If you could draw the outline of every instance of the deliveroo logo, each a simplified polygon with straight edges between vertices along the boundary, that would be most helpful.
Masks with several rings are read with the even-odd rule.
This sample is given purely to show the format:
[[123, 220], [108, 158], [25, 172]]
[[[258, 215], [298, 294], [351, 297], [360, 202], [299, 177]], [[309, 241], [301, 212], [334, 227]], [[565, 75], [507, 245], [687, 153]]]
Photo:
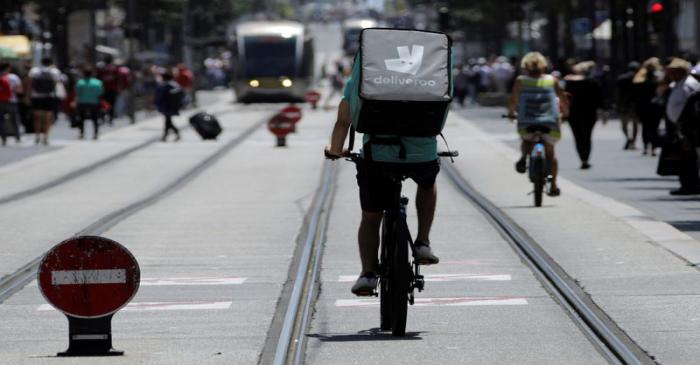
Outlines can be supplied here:
[[[387, 70], [411, 75], [415, 76], [421, 68], [424, 52], [424, 46], [418, 45], [413, 45], [410, 53], [408, 46], [401, 46], [397, 47], [399, 59], [386, 59], [385, 63]], [[434, 80], [428, 80], [408, 77], [404, 78], [396, 75], [392, 75], [388, 77], [380, 75], [372, 79], [373, 83], [379, 85], [392, 85], [416, 87], [436, 87], [438, 83]]]
[[409, 53], [409, 48], [406, 46], [401, 46], [397, 47], [399, 58], [397, 59], [389, 59], [385, 60], [385, 63], [387, 70], [403, 73], [410, 74], [415, 76], [418, 72], [422, 64], [424, 50], [424, 46], [418, 45], [412, 45], [412, 52]]

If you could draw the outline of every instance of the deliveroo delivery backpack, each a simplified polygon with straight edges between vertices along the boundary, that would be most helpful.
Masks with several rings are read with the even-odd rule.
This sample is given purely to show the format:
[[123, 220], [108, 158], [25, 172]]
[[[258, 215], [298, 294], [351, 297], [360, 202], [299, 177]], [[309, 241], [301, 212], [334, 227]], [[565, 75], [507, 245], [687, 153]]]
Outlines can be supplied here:
[[360, 100], [359, 110], [353, 116], [354, 129], [362, 133], [376, 135], [390, 135], [424, 137], [439, 135], [443, 127], [452, 98], [451, 61], [451, 39], [444, 33], [421, 31], [378, 28], [368, 28], [361, 31], [359, 56], [355, 61], [361, 63], [359, 92]]

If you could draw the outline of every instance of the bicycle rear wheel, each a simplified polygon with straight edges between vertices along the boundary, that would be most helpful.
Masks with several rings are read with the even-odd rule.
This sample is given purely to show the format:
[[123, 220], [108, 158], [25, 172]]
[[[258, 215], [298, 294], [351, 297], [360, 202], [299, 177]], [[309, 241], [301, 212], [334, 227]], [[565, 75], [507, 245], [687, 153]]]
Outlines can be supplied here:
[[544, 161], [541, 157], [537, 157], [539, 158], [535, 158], [531, 161], [532, 165], [532, 169], [534, 188], [534, 202], [536, 207], [540, 207], [542, 206], [544, 186], [545, 184]]
[[389, 291], [390, 283], [390, 273], [388, 269], [391, 265], [391, 259], [393, 256], [393, 241], [392, 237], [393, 227], [388, 229], [389, 224], [385, 216], [382, 226], [380, 265], [381, 270], [380, 285], [380, 329], [383, 331], [389, 331], [392, 327], [392, 315], [390, 295]]
[[397, 226], [397, 230], [392, 259], [392, 265], [390, 266], [391, 276], [389, 290], [392, 311], [391, 315], [392, 331], [392, 336], [404, 336], [406, 327], [409, 287], [410, 283], [411, 267], [409, 263], [408, 244], [405, 231], [401, 227]]

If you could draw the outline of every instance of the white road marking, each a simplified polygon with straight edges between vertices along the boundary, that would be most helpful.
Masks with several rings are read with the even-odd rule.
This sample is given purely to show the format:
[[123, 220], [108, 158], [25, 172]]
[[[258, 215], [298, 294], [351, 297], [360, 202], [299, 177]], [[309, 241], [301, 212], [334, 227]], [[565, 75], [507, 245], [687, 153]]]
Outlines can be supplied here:
[[[140, 286], [205, 286], [228, 285], [241, 285], [249, 278], [243, 277], [181, 277], [179, 278], [143, 278], [140, 282]], [[37, 285], [36, 279], [27, 286], [34, 287], [38, 286]]]
[[121, 284], [126, 283], [126, 269], [110, 269], [108, 270], [77, 270], [55, 271], [51, 272], [52, 285], [71, 285], [94, 284]]
[[[526, 298], [498, 297], [454, 297], [452, 298], [415, 298], [415, 306], [419, 307], [426, 306], [481, 306], [528, 305]], [[379, 306], [379, 299], [342, 299], [335, 302], [335, 307], [362, 307]]]
[[[463, 281], [467, 280], [474, 281], [508, 281], [512, 280], [511, 275], [503, 274], [494, 275], [488, 274], [433, 274], [429, 275], [425, 275], [425, 282], [442, 282]], [[357, 278], [356, 276], [348, 275], [342, 275], [338, 277], [338, 282], [354, 282]]]
[[[229, 309], [232, 303], [229, 301], [192, 301], [188, 302], [150, 302], [130, 303], [120, 311], [163, 311], [186, 310], [220, 310]], [[37, 308], [37, 311], [54, 311], [55, 309], [50, 304], [43, 304]]]
[[162, 278], [158, 279], [154, 278], [148, 278], [142, 279], [140, 285], [143, 286], [204, 286], [227, 285], [241, 285], [248, 279], [244, 277], [226, 277], [222, 278], [212, 277], [184, 277], [180, 278]]

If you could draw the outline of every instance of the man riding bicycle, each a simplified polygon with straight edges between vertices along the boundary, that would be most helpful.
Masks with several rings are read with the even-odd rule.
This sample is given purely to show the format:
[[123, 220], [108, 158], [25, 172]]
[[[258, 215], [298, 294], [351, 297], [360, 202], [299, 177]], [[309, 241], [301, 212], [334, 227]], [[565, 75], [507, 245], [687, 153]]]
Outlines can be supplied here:
[[545, 146], [546, 161], [551, 161], [551, 181], [550, 190], [546, 193], [550, 196], [560, 196], [560, 190], [556, 183], [558, 171], [558, 162], [555, 155], [555, 145], [561, 137], [560, 126], [560, 113], [566, 120], [568, 113], [568, 101], [556, 78], [546, 73], [548, 63], [544, 56], [538, 52], [531, 52], [524, 56], [521, 63], [523, 74], [516, 79], [512, 91], [508, 115], [511, 120], [518, 119], [518, 132], [522, 139], [521, 148], [521, 157], [515, 165], [516, 171], [520, 173], [525, 173], [527, 169], [527, 157], [531, 152], [538, 140], [538, 134], [528, 128], [535, 126], [545, 126], [548, 132], [540, 134]]
[[[362, 160], [357, 162], [357, 181], [359, 186], [362, 217], [358, 234], [359, 251], [362, 264], [362, 271], [351, 291], [357, 295], [370, 293], [377, 287], [379, 266], [378, 253], [380, 238], [380, 229], [384, 211], [392, 202], [394, 186], [392, 176], [399, 175], [408, 177], [415, 181], [418, 186], [416, 197], [416, 205], [418, 216], [418, 231], [415, 243], [415, 258], [418, 263], [424, 265], [438, 264], [439, 258], [432, 253], [429, 236], [435, 212], [437, 193], [435, 182], [440, 169], [437, 151], [437, 137], [372, 136], [365, 134], [363, 138]], [[345, 140], [352, 123], [351, 111], [356, 110], [359, 103], [360, 63], [356, 58], [350, 77], [347, 81], [339, 108], [336, 122], [331, 137], [331, 144], [325, 148], [325, 155], [340, 158], [350, 153], [343, 148]], [[398, 143], [372, 143], [372, 139], [377, 137], [387, 140], [392, 139]]]

